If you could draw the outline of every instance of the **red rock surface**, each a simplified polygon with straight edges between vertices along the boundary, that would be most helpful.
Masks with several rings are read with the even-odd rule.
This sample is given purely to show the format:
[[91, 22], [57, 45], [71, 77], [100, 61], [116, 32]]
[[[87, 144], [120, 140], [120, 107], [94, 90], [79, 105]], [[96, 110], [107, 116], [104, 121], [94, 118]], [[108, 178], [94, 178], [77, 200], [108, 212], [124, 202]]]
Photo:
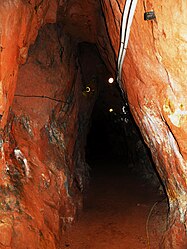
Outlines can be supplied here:
[[[3, 7], [13, 11], [12, 16], [4, 17], [6, 24], [6, 18], [13, 19], [12, 32], [15, 28], [15, 36], [4, 37], [2, 57], [2, 81], [9, 92], [8, 99], [2, 106], [2, 128], [5, 127], [1, 134], [1, 183], [0, 194], [1, 204], [0, 208], [1, 224], [1, 235], [0, 240], [1, 248], [57, 248], [62, 232], [68, 224], [73, 222], [77, 212], [82, 206], [82, 193], [86, 183], [87, 166], [84, 161], [84, 147], [91, 110], [97, 94], [97, 80], [92, 76], [100, 74], [98, 80], [104, 80], [106, 70], [103, 65], [92, 52], [86, 51], [89, 55], [86, 60], [84, 52], [80, 57], [80, 63], [76, 54], [77, 37], [62, 30], [62, 22], [43, 27], [35, 41], [39, 28], [47, 22], [54, 22], [57, 12], [56, 6], [46, 1], [42, 2], [23, 4], [22, 2], [14, 4], [13, 2]], [[13, 70], [16, 72], [14, 81], [9, 86], [3, 77]], [[20, 35], [27, 45], [19, 45], [21, 52], [20, 56], [17, 41]], [[24, 29], [20, 32], [18, 25], [23, 18]], [[10, 25], [4, 25], [4, 33], [10, 30]], [[17, 13], [19, 7], [23, 9], [29, 13]], [[12, 38], [11, 49], [8, 48], [8, 38]], [[87, 69], [81, 77], [81, 66], [85, 68], [85, 64]], [[91, 92], [86, 94], [85, 89], [87, 85], [91, 88]], [[18, 64], [25, 64], [20, 67], [17, 79]], [[15, 58], [6, 62], [7, 56]], [[28, 56], [29, 44], [36, 42], [30, 48]], [[11, 104], [11, 109], [7, 120], [8, 110]], [[39, 10], [43, 14], [39, 16]], [[16, 80], [17, 86], [15, 91]]]
[[[114, 74], [115, 68], [114, 56], [110, 45], [110, 41], [116, 56], [119, 48], [121, 15], [123, 10], [124, 4], [123, 0], [109, 1], [100, 0], [108, 30], [105, 29], [99, 2], [95, 1], [59, 1], [58, 7], [56, 1], [40, 0], [2, 0], [0, 4], [1, 33], [0, 40], [0, 113], [1, 117], [0, 152], [0, 192], [1, 204], [0, 209], [1, 225], [0, 242], [2, 248], [25, 248], [25, 243], [29, 244], [26, 248], [56, 248], [62, 229], [66, 223], [73, 220], [77, 209], [81, 206], [81, 189], [84, 182], [82, 178], [85, 164], [83, 160], [85, 137], [81, 140], [79, 135], [88, 124], [89, 115], [80, 115], [91, 110], [94, 100], [91, 96], [81, 95], [88, 80], [95, 84], [92, 77], [87, 74], [86, 83], [82, 85], [81, 73], [76, 56], [77, 51], [76, 44], [83, 41], [96, 43], [108, 67]], [[185, 96], [186, 88], [186, 29], [187, 19], [185, 12], [187, 7], [184, 1], [170, 1], [151, 2], [153, 1], [138, 2], [132, 26], [131, 34], [122, 74], [123, 86], [127, 93], [128, 99], [132, 113], [151, 151], [159, 173], [165, 186], [169, 200], [170, 214], [168, 230], [160, 248], [167, 248], [180, 249], [186, 247], [186, 236], [185, 229], [187, 225], [186, 208], [187, 204], [186, 167], [186, 142], [187, 138], [186, 117], [187, 113]], [[28, 59], [29, 46], [35, 42], [39, 29], [46, 23], [54, 23], [58, 21], [57, 27], [47, 26], [31, 49]], [[144, 21], [143, 14], [153, 8], [157, 18], [153, 21]], [[81, 165], [76, 173], [76, 164]], [[92, 68], [97, 62], [93, 60]], [[18, 67], [22, 64], [26, 65], [20, 66], [18, 78]], [[106, 38], [108, 32], [110, 40]], [[18, 82], [16, 90], [17, 76]]]
[[[84, 184], [80, 170], [86, 165], [81, 161], [82, 156], [77, 143], [78, 129], [82, 128], [79, 122], [80, 98], [84, 98], [85, 102], [82, 111], [89, 107], [88, 101], [82, 94], [82, 87], [80, 73], [74, 53], [74, 42], [65, 35], [60, 33], [56, 24], [45, 28], [30, 51], [28, 61], [27, 56], [29, 45], [34, 42], [40, 27], [45, 23], [44, 19], [48, 8], [46, 19], [49, 23], [55, 21], [54, 6], [50, 9], [49, 1], [35, 2], [12, 1], [1, 3], [1, 14], [5, 13], [3, 21], [1, 64], [2, 94], [1, 103], [3, 117], [1, 127], [5, 126], [10, 105], [11, 109], [5, 130], [1, 134], [1, 183], [0, 194], [1, 204], [0, 208], [1, 224], [1, 248], [57, 248], [62, 231], [68, 223], [72, 222], [78, 209], [81, 208], [82, 189]], [[17, 77], [18, 65], [27, 62], [24, 66], [20, 66], [17, 87], [13, 105], [11, 105], [13, 99]], [[13, 74], [9, 76], [10, 72], [14, 72], [14, 79], [9, 79]], [[74, 171], [76, 163], [80, 166]]]
[[[185, 27], [187, 23], [187, 18], [185, 14], [186, 3], [182, 2], [164, 1], [156, 2], [150, 1], [138, 2], [133, 22], [131, 32], [130, 39], [123, 68], [123, 85], [126, 90], [131, 110], [134, 117], [144, 137], [145, 141], [150, 148], [159, 173], [163, 181], [168, 195], [170, 208], [170, 219], [167, 233], [162, 248], [185, 248], [187, 240], [185, 230], [187, 221], [186, 212], [186, 194], [187, 189], [186, 182], [186, 141], [187, 137], [186, 132], [186, 102], [185, 95], [186, 89], [185, 80], [187, 75], [186, 66], [186, 50], [187, 48]], [[119, 25], [115, 25], [121, 22], [121, 15], [124, 5], [123, 1], [115, 1], [111, 2], [101, 1], [113, 47], [117, 56], [119, 45]], [[152, 9], [156, 12], [156, 19], [152, 21], [144, 21], [144, 12]]]

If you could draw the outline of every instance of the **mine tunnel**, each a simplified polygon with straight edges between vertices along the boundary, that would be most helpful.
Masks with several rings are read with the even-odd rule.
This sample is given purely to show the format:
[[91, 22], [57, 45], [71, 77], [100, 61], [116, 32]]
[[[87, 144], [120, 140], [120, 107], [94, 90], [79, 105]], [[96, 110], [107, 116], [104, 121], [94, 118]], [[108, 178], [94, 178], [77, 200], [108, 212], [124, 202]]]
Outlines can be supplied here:
[[61, 249], [65, 248], [78, 249], [88, 248], [93, 249], [136, 249], [187, 249], [186, 229], [187, 225], [187, 183], [186, 162], [187, 158], [186, 147], [187, 134], [186, 121], [187, 110], [186, 95], [186, 78], [187, 44], [186, 33], [187, 19], [186, 12], [187, 4], [183, 1], [175, 2], [171, 0], [157, 2], [150, 0], [139, 1], [135, 0], [85, 0], [81, 1], [75, 0], [2, 0], [0, 4], [0, 180], [0, 249]]
[[[63, 244], [65, 247], [78, 248], [82, 245], [89, 248], [98, 248], [102, 247], [110, 248], [112, 243], [113, 248], [144, 248], [149, 245], [153, 248], [158, 248], [158, 242], [165, 228], [165, 224], [161, 221], [166, 220], [167, 206], [167, 199], [165, 195], [165, 190], [157, 173], [148, 148], [144, 142], [140, 132], [132, 117], [128, 104], [121, 91], [118, 85], [112, 77], [94, 45], [82, 43], [79, 47], [79, 51], [82, 74], [86, 78], [87, 73], [92, 75], [96, 65], [103, 65], [102, 77], [95, 75], [98, 93], [95, 99], [90, 117], [85, 147], [85, 158], [88, 170], [85, 176], [89, 182], [84, 195], [83, 210], [75, 225], [65, 233]], [[89, 97], [93, 85], [87, 83], [88, 91], [84, 92], [84, 97]], [[100, 230], [100, 235], [95, 229], [95, 227]], [[129, 234], [125, 240], [125, 234], [129, 232]], [[157, 217], [155, 217], [155, 212], [159, 212]], [[154, 214], [151, 210], [155, 207]], [[142, 222], [143, 215], [146, 219]], [[137, 227], [138, 232], [132, 227]], [[132, 213], [132, 218], [128, 212]], [[143, 234], [146, 234], [143, 240]], [[150, 214], [152, 218], [150, 222]]]

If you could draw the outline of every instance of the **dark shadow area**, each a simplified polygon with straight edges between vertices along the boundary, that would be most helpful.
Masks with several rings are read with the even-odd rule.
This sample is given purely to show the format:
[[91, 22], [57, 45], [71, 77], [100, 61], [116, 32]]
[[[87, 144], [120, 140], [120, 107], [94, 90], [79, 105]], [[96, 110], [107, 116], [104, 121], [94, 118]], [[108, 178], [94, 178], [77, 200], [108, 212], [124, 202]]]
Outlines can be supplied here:
[[[119, 102], [118, 107], [114, 102], [114, 97], [118, 94], [114, 94], [109, 90], [116, 91], [115, 86], [107, 86], [113, 89], [105, 89], [110, 96], [106, 96], [109, 98], [107, 102], [105, 98], [99, 97], [95, 104], [92, 115], [92, 121], [90, 130], [87, 138], [86, 157], [87, 161], [89, 162], [97, 160], [116, 160], [116, 161], [120, 160], [126, 162], [128, 161], [128, 148], [126, 139], [125, 135], [124, 124], [125, 115], [123, 115], [122, 110], [122, 103]], [[118, 92], [119, 98], [120, 100], [120, 95]]]
[[[84, 196], [84, 202], [82, 214], [76, 223], [62, 241], [63, 245], [68, 245], [71, 249], [84, 248], [96, 249], [101, 248], [105, 249], [112, 248], [126, 249], [133, 248], [146, 249], [151, 243], [151, 248], [156, 249], [160, 246], [158, 244], [165, 228], [165, 223], [167, 211], [167, 206], [165, 198], [159, 193], [158, 188], [155, 188], [154, 181], [157, 183], [156, 187], [160, 184], [153, 167], [149, 153], [133, 120], [128, 109], [128, 105], [122, 99], [116, 83], [110, 84], [106, 81], [99, 81], [101, 90], [99, 92], [92, 113], [90, 120], [90, 129], [87, 138], [86, 149], [86, 160], [91, 168], [91, 174], [90, 185]], [[152, 207], [154, 207], [154, 212], [151, 213]]]
[[92, 167], [96, 167], [97, 163], [102, 164], [99, 162], [106, 162], [102, 165], [107, 165], [108, 168], [113, 165], [117, 168], [118, 166], [127, 172], [128, 171], [141, 178], [151, 186], [162, 189], [160, 180], [156, 170], [149, 150], [145, 144], [139, 130], [134, 121], [129, 109], [128, 104], [125, 100], [122, 99], [121, 93], [116, 82], [111, 84], [107, 82], [99, 82], [102, 86], [92, 112], [89, 132], [87, 137], [86, 152], [86, 162]]

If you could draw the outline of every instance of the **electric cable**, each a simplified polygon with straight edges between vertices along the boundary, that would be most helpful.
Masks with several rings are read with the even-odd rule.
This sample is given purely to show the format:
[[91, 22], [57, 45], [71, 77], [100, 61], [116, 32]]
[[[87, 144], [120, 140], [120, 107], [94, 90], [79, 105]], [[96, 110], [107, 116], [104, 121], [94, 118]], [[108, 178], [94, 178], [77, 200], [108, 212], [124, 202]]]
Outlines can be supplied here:
[[137, 3], [138, 0], [127, 0], [125, 4], [124, 10], [122, 16], [121, 35], [120, 43], [120, 47], [118, 55], [117, 70], [117, 81], [124, 96], [124, 92], [122, 88], [121, 81], [121, 77], [123, 64], [126, 53], [126, 51], [130, 34], [130, 31], [134, 15]]
[[146, 233], [147, 243], [148, 249], [151, 249], [150, 241], [149, 230], [149, 221], [153, 211], [157, 204], [161, 203], [162, 201], [166, 199], [166, 197], [162, 198], [160, 201], [156, 201], [152, 206], [148, 214], [146, 222]]

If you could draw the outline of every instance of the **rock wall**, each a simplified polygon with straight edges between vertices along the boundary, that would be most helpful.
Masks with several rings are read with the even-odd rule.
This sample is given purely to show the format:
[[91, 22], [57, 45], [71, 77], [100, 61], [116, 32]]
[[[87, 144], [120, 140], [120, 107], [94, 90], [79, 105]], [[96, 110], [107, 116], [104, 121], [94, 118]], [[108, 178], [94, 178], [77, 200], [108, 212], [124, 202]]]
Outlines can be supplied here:
[[[58, 245], [58, 241], [65, 225], [72, 222], [74, 220], [77, 209], [81, 208], [82, 203], [81, 198], [81, 193], [83, 186], [80, 176], [75, 170], [76, 161], [73, 161], [73, 154], [79, 126], [78, 120], [79, 108], [79, 99], [81, 96], [80, 84], [81, 80], [80, 74], [80, 70], [75, 63], [75, 57], [73, 53], [73, 45], [65, 35], [60, 40], [66, 48], [62, 57], [60, 44], [58, 40], [56, 25], [50, 25], [43, 28], [39, 35], [35, 44], [30, 50], [28, 59], [26, 64], [19, 69], [18, 80], [14, 100], [9, 116], [8, 123], [4, 131], [4, 143], [2, 146], [2, 153], [5, 159], [5, 168], [1, 168], [3, 175], [3, 183], [1, 186], [1, 217], [3, 221], [1, 225], [1, 242], [2, 248], [25, 248], [25, 238], [27, 237], [28, 248], [56, 248]], [[7, 234], [8, 238], [4, 238], [4, 234]], [[79, 160], [81, 164], [81, 154]]]
[[[18, 65], [25, 63], [27, 56], [29, 47], [35, 40], [38, 33], [39, 28], [47, 22], [56, 22], [56, 13], [53, 17], [53, 11], [51, 11], [55, 8], [51, 5], [49, 0], [40, 1], [36, 1], [32, 0], [28, 1], [15, 0], [9, 1], [3, 0], [0, 5], [1, 33], [1, 52], [0, 56], [1, 64], [0, 72], [1, 86], [1, 102], [0, 106], [1, 122], [1, 127], [5, 126], [7, 119], [9, 108], [12, 102], [16, 84], [17, 78], [18, 69]], [[46, 14], [48, 10], [49, 18]]]
[[[61, 21], [54, 24], [45, 25], [46, 22], [56, 22], [57, 6], [50, 1], [4, 1], [0, 4], [1, 12], [1, 78], [1, 164], [0, 171], [1, 178], [0, 191], [0, 248], [58, 248], [60, 239], [63, 231], [70, 222], [71, 224], [82, 206], [82, 196], [88, 175], [88, 168], [84, 161], [84, 151], [85, 137], [81, 137], [83, 129], [85, 136], [90, 114], [97, 92], [97, 82], [93, 82], [94, 94], [84, 93], [86, 85], [83, 81], [80, 62], [78, 56], [76, 39], [63, 31]], [[88, 82], [92, 80], [91, 75], [86, 75]], [[94, 67], [88, 63], [87, 68]], [[92, 74], [99, 74], [93, 70]], [[92, 64], [96, 63], [93, 58]], [[40, 27], [42, 28], [38, 34]]]
[[[1, 177], [0, 192], [0, 248], [7, 248], [56, 248], [60, 247], [59, 242], [63, 232], [69, 224], [73, 222], [76, 215], [82, 206], [82, 197], [89, 175], [88, 165], [84, 161], [85, 153], [84, 149], [90, 117], [94, 103], [98, 93], [98, 82], [106, 80], [106, 67], [99, 58], [99, 52], [96, 46], [87, 42], [97, 42], [96, 33], [98, 19], [89, 21], [90, 13], [94, 19], [99, 5], [86, 1], [80, 4], [75, 1], [69, 2], [60, 1], [57, 6], [57, 1], [11, 1], [4, 1], [0, 4], [1, 12], [1, 76], [1, 134], [0, 138], [1, 152], [0, 173]], [[74, 22], [79, 23], [80, 28], [78, 34], [74, 28]], [[81, 15], [84, 9], [85, 15]]]
[[[170, 214], [168, 228], [166, 235], [161, 248], [186, 248], [186, 227], [187, 223], [186, 210], [187, 199], [186, 172], [186, 119], [187, 115], [186, 106], [187, 105], [185, 96], [186, 90], [185, 81], [187, 74], [186, 67], [186, 56], [187, 42], [185, 32], [185, 28], [187, 24], [187, 18], [185, 14], [186, 2], [161, 1], [158, 3], [149, 1], [138, 1], [136, 10], [131, 30], [130, 40], [128, 46], [126, 57], [124, 63], [122, 76], [123, 80], [123, 86], [127, 94], [131, 111], [143, 135], [145, 141], [151, 150], [153, 158], [166, 189], [169, 198]], [[124, 5], [124, 1], [101, 1], [111, 41], [117, 57], [120, 38], [120, 23]], [[156, 15], [156, 19], [149, 21], [144, 21], [144, 13], [153, 9]]]
[[[121, 0], [109, 1], [86, 1], [14, 0], [2, 0], [0, 4], [0, 126], [0, 196], [1, 200], [0, 211], [1, 222], [0, 227], [0, 242], [2, 248], [25, 248], [25, 235], [27, 238], [28, 248], [56, 248], [64, 226], [73, 220], [77, 209], [81, 208], [81, 198], [85, 180], [81, 177], [85, 175], [84, 152], [85, 137], [79, 136], [88, 125], [89, 115], [81, 115], [91, 111], [97, 91], [95, 90], [94, 97], [86, 92], [87, 81], [92, 83], [93, 89], [97, 83], [89, 74], [81, 79], [81, 66], [77, 56], [77, 44], [84, 41], [95, 43], [111, 73], [115, 73], [115, 61], [119, 49], [121, 17], [125, 3]], [[130, 39], [124, 64], [122, 77], [123, 81], [123, 87], [127, 94], [131, 111], [152, 154], [168, 195], [170, 210], [168, 230], [160, 248], [186, 248], [187, 203], [186, 168], [186, 101], [185, 97], [186, 61], [186, 29], [187, 19], [185, 12], [187, 5], [184, 1], [162, 1], [158, 3], [149, 0], [138, 3], [132, 26]], [[144, 12], [154, 9], [157, 18], [152, 21], [143, 21]], [[39, 36], [34, 46], [29, 50], [30, 45], [34, 43], [39, 31], [46, 23], [57, 23], [50, 26], [46, 26]], [[94, 63], [99, 61], [92, 59], [89, 68], [96, 68], [93, 74], [99, 72]], [[107, 31], [102, 16], [100, 4], [103, 10]]]

